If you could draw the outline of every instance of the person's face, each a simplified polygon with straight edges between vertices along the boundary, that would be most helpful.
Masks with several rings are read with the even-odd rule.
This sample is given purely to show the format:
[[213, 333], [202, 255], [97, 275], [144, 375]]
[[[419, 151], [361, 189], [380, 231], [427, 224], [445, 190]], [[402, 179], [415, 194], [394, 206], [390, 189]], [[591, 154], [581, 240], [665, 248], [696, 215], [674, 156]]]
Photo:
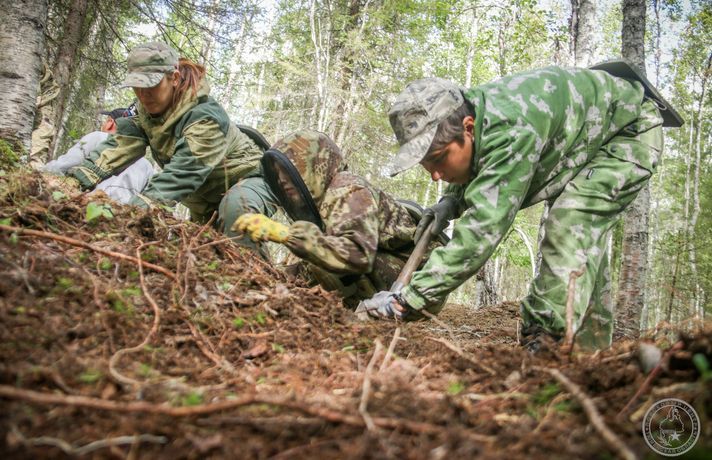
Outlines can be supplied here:
[[116, 122], [112, 117], [108, 116], [104, 122], [101, 126], [101, 131], [103, 132], [112, 134], [116, 132], [117, 129]]
[[277, 168], [278, 177], [278, 181], [279, 185], [284, 192], [288, 199], [292, 201], [297, 201], [301, 199], [300, 195], [296, 189], [294, 185], [290, 179], [287, 173], [280, 168]]
[[162, 115], [169, 109], [172, 103], [173, 94], [175, 89], [179, 83], [179, 72], [175, 70], [170, 78], [167, 74], [158, 85], [150, 88], [140, 88], [134, 87], [133, 89], [137, 97], [147, 112], [154, 116]]
[[420, 163], [430, 174], [433, 181], [442, 180], [449, 183], [458, 184], [464, 184], [469, 181], [471, 173], [471, 167], [473, 152], [473, 137], [474, 121], [473, 117], [469, 116], [463, 119], [464, 133], [464, 141], [461, 146], [456, 140], [448, 144], [442, 149], [429, 153]]

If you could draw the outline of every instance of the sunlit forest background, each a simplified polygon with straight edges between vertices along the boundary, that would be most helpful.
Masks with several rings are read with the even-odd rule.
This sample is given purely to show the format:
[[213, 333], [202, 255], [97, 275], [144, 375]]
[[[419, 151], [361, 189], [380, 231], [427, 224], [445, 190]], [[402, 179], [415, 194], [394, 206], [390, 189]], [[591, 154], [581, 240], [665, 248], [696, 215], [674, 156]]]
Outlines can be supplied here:
[[[136, 44], [149, 40], [166, 41], [188, 58], [206, 65], [213, 94], [236, 122], [258, 128], [272, 141], [297, 128], [313, 128], [327, 133], [340, 146], [352, 170], [396, 196], [414, 200], [425, 206], [437, 201], [444, 187], [418, 168], [395, 178], [385, 177], [382, 172], [396, 145], [386, 116], [391, 102], [408, 81], [426, 76], [442, 76], [469, 88], [511, 73], [549, 65], [589, 65], [621, 56], [622, 3], [616, 1], [586, 2], [593, 7], [592, 51], [584, 62], [576, 58], [573, 43], [576, 37], [572, 11], [580, 3], [549, 0], [280, 0], [52, 0], [49, 6], [44, 62], [62, 90], [56, 137], [46, 159], [58, 156], [84, 134], [98, 128], [100, 110], [131, 104], [133, 92], [117, 87], [125, 73], [127, 52]], [[641, 328], [649, 328], [662, 321], [678, 322], [703, 316], [712, 290], [712, 174], [710, 149], [712, 142], [710, 83], [712, 51], [712, 1], [653, 0], [647, 2], [645, 46], [646, 74], [687, 121], [682, 128], [666, 130], [666, 152], [651, 185], [648, 256]], [[542, 205], [520, 212], [512, 231], [477, 279], [467, 283], [450, 298], [454, 302], [476, 305], [522, 298], [536, 267], [536, 244]], [[610, 244], [612, 299], [616, 299], [624, 226], [620, 223]]]

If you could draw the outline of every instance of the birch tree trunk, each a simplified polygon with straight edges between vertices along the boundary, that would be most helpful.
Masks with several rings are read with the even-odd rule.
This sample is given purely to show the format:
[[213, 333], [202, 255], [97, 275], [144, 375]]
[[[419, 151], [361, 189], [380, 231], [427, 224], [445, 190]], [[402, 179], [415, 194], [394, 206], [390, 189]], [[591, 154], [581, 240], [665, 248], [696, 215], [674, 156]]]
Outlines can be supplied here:
[[31, 148], [31, 137], [36, 107], [36, 101], [42, 69], [42, 57], [45, 46], [45, 33], [48, 9], [47, 0], [14, 0], [0, 2], [0, 14], [3, 24], [0, 30], [0, 111], [3, 115], [0, 119], [0, 139], [5, 140], [15, 149], [29, 152]]
[[577, 67], [588, 67], [592, 65], [595, 51], [595, 39], [596, 9], [593, 0], [571, 0], [572, 11], [570, 19], [571, 48], [571, 53], [574, 58], [574, 62]]
[[701, 136], [705, 119], [703, 116], [703, 109], [707, 93], [707, 88], [712, 67], [712, 53], [710, 53], [705, 67], [701, 73], [701, 93], [698, 102], [698, 108], [695, 117], [695, 127], [696, 131], [694, 151], [695, 155], [694, 177], [692, 199], [692, 212], [691, 217], [688, 222], [687, 233], [687, 239], [689, 246], [688, 250], [694, 288], [693, 304], [690, 309], [692, 314], [699, 320], [703, 312], [702, 301], [703, 291], [699, 281], [697, 266], [696, 243], [696, 226], [701, 209], [700, 202], [700, 193], [699, 189], [700, 181], [700, 173], [702, 160], [701, 151]]
[[[648, 251], [650, 195], [649, 185], [645, 185], [626, 213], [624, 221], [624, 229], [622, 249], [622, 256], [615, 315], [616, 324], [615, 337], [637, 338], [639, 334], [641, 313], [646, 300], [646, 278], [648, 266]], [[645, 75], [645, 67], [644, 37], [646, 18], [646, 0], [624, 0], [622, 6], [623, 13], [622, 30], [622, 57], [631, 61]]]

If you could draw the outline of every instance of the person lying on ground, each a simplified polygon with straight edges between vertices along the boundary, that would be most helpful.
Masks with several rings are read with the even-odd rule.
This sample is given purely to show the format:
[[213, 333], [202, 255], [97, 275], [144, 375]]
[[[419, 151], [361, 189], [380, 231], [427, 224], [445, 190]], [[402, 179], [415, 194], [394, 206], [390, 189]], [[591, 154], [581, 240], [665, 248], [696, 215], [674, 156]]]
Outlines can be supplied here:
[[[135, 115], [135, 105], [128, 108], [117, 108], [110, 111], [101, 111], [102, 116], [106, 114], [106, 118], [102, 124], [99, 131], [94, 131], [85, 135], [64, 154], [42, 166], [41, 170], [59, 175], [65, 175], [69, 169], [80, 165], [99, 144], [116, 132], [118, 119]], [[104, 180], [97, 184], [96, 189], [103, 191], [112, 199], [125, 204], [129, 202], [134, 195], [141, 192], [154, 172], [154, 168], [146, 158], [141, 158], [123, 171]]]
[[565, 333], [567, 289], [571, 273], [584, 272], [577, 281], [574, 302], [574, 322], [578, 343], [585, 348], [603, 348], [611, 345], [613, 317], [603, 298], [610, 282], [605, 278], [607, 241], [613, 225], [647, 183], [658, 162], [663, 145], [662, 118], [655, 101], [646, 97], [641, 82], [618, 78], [599, 70], [552, 67], [520, 73], [468, 90], [440, 78], [427, 78], [410, 83], [395, 101], [388, 115], [401, 148], [389, 171], [394, 175], [420, 163], [434, 181], [443, 180], [450, 183], [442, 200], [425, 213], [438, 221], [440, 229], [458, 216], [450, 243], [433, 251], [425, 265], [400, 292], [383, 295], [373, 315], [399, 318], [440, 302], [484, 265], [511, 226], [518, 211], [539, 202], [548, 201], [551, 209], [544, 224], [545, 236], [541, 244], [542, 266], [521, 306], [523, 344], [534, 350], [547, 335], [557, 340]]
[[[191, 220], [201, 223], [209, 222], [214, 213], [218, 211], [217, 228], [231, 235], [230, 229], [237, 216], [247, 212], [257, 212], [270, 215], [276, 210], [275, 200], [263, 179], [258, 165], [264, 149], [232, 123], [222, 106], [209, 95], [210, 89], [204, 67], [179, 56], [176, 51], [164, 43], [150, 42], [135, 47], [128, 55], [128, 74], [122, 86], [133, 88], [138, 100], [136, 117], [117, 119], [117, 133], [99, 145], [82, 164], [69, 170], [69, 175], [77, 178], [84, 189], [92, 189], [101, 181], [121, 171], [143, 156], [146, 146], [150, 147], [152, 157], [163, 170], [152, 177], [142, 192], [131, 199], [129, 204], [146, 207], [156, 204], [173, 205], [178, 201], [190, 210]], [[254, 249], [258, 249], [247, 237], [238, 241]]]
[[[349, 171], [340, 150], [330, 138], [319, 132], [303, 130], [289, 135], [277, 142], [263, 155], [262, 166], [266, 180], [291, 222], [288, 227], [259, 214], [246, 214], [237, 219], [234, 230], [247, 232], [254, 240], [266, 240], [281, 243], [300, 259], [299, 272], [328, 290], [336, 290], [342, 295], [347, 306], [355, 307], [358, 302], [390, 287], [397, 278], [414, 247], [413, 237], [419, 216], [418, 210], [374, 187], [363, 178]], [[438, 312], [442, 307], [443, 302], [429, 306], [430, 312]]]

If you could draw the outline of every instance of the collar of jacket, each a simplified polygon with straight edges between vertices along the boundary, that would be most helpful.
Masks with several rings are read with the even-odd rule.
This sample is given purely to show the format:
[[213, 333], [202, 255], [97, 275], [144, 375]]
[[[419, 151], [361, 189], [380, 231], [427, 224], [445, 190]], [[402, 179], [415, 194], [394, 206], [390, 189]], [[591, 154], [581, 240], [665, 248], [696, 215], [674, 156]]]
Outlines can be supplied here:
[[209, 95], [210, 91], [210, 86], [205, 76], [200, 83], [195, 97], [190, 90], [186, 91], [180, 101], [174, 106], [170, 108], [163, 114], [157, 117], [152, 116], [146, 112], [142, 104], [138, 103], [138, 114], [141, 125], [145, 127], [162, 127], [162, 130], [173, 127], [185, 114], [199, 103], [200, 99]]
[[471, 167], [472, 171], [471, 180], [475, 178], [479, 172], [480, 166], [479, 164], [482, 156], [481, 147], [482, 133], [485, 108], [484, 93], [474, 88], [465, 92], [464, 95], [474, 108], [475, 118], [475, 124], [473, 140], [473, 150]]

